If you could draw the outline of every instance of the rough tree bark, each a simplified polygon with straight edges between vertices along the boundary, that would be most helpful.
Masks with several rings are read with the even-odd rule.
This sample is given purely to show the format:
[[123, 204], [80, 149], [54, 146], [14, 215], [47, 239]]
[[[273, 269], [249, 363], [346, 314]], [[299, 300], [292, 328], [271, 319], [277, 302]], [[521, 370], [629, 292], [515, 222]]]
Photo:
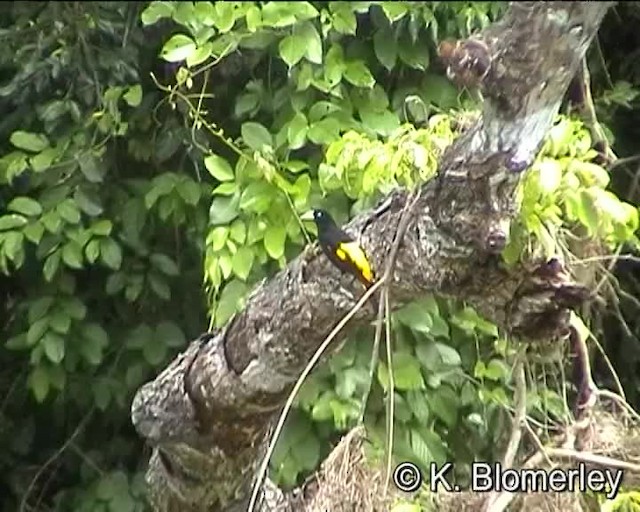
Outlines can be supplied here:
[[[513, 2], [504, 18], [474, 38], [454, 44], [443, 54], [451, 75], [465, 84], [479, 86], [484, 96], [483, 116], [446, 151], [440, 163], [438, 177], [424, 186], [399, 249], [389, 291], [393, 309], [427, 292], [463, 299], [510, 335], [531, 341], [565, 337], [569, 310], [585, 298], [584, 289], [558, 270], [555, 264], [504, 269], [498, 255], [506, 242], [514, 212], [514, 191], [523, 172], [531, 164], [559, 108], [563, 96], [611, 2]], [[299, 374], [332, 328], [356, 304], [361, 288], [334, 269], [315, 247], [308, 247], [288, 267], [253, 291], [245, 307], [222, 329], [200, 336], [153, 381], [140, 388], [132, 405], [132, 420], [138, 432], [153, 448], [147, 475], [150, 501], [157, 511], [245, 510], [254, 473], [264, 449], [265, 436]], [[381, 275], [408, 193], [398, 190], [385, 199], [386, 208], [361, 214], [346, 227], [354, 233], [362, 232], [362, 244]], [[374, 320], [373, 308], [362, 308], [350, 325]], [[262, 510], [271, 509], [267, 499]]]

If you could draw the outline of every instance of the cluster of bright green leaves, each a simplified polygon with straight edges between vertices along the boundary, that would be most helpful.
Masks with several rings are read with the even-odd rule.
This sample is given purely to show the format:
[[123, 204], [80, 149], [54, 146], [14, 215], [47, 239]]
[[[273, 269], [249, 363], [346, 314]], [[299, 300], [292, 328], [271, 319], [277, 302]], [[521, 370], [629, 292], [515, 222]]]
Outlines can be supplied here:
[[429, 119], [426, 128], [416, 129], [410, 124], [403, 125], [394, 131], [385, 142], [373, 139], [362, 133], [354, 131], [348, 131], [339, 139], [327, 146], [326, 161], [319, 166], [318, 177], [321, 188], [326, 192], [341, 190], [351, 199], [358, 200], [376, 198], [398, 187], [412, 188], [417, 184], [424, 183], [435, 175], [439, 157], [444, 149], [453, 141], [454, 133], [451, 127], [451, 117], [444, 115], [434, 115]]
[[[199, 2], [195, 4], [175, 2], [151, 2], [141, 16], [147, 26], [169, 17], [182, 28], [163, 45], [161, 58], [181, 65], [176, 74], [176, 85], [189, 88], [214, 61], [223, 66], [226, 58], [237, 50], [256, 54], [255, 63], [264, 63], [268, 78], [248, 79], [235, 99], [234, 113], [239, 125], [225, 129], [239, 136], [232, 145], [232, 159], [224, 149], [205, 156], [204, 163], [219, 185], [214, 189], [210, 212], [210, 229], [206, 245], [205, 278], [209, 291], [212, 323], [220, 327], [241, 305], [251, 285], [281, 266], [307, 242], [296, 216], [317, 203], [330, 204], [347, 216], [348, 199], [359, 198], [353, 210], [361, 208], [394, 183], [405, 185], [434, 174], [436, 148], [451, 137], [442, 118], [428, 126], [427, 132], [413, 133], [400, 125], [405, 119], [427, 124], [431, 109], [446, 109], [460, 105], [457, 90], [438, 73], [424, 73], [441, 35], [467, 35], [470, 30], [484, 27], [503, 7], [494, 3], [462, 3], [454, 10], [440, 3], [374, 2]], [[336, 188], [335, 178], [345, 183], [351, 174], [342, 161], [334, 170], [330, 160], [319, 168], [321, 148], [333, 145], [332, 155], [341, 153], [341, 145], [356, 142], [340, 136], [346, 132], [369, 137], [368, 171], [358, 190]], [[416, 83], [396, 88], [391, 96], [385, 86], [389, 73], [403, 69], [416, 75]], [[375, 139], [388, 137], [398, 131], [393, 147], [377, 148]], [[418, 165], [420, 177], [410, 170], [411, 163]], [[373, 39], [373, 45], [362, 44], [365, 39]], [[397, 163], [402, 171], [396, 174], [393, 165]]]
[[608, 499], [603, 496], [599, 496], [600, 506], [600, 510], [603, 512], [633, 512], [640, 509], [640, 492], [636, 490], [631, 490], [627, 492], [621, 492], [612, 500]]
[[592, 162], [598, 153], [591, 148], [592, 142], [588, 131], [580, 121], [561, 117], [549, 132], [542, 150], [519, 187], [518, 194], [520, 205], [519, 222], [513, 224], [511, 240], [503, 255], [508, 264], [529, 256], [530, 240], [535, 239], [546, 257], [561, 254], [564, 233], [569, 230], [576, 236], [601, 242], [609, 249], [613, 250], [625, 243], [640, 247], [640, 240], [636, 235], [639, 225], [639, 211], [637, 207], [621, 200], [609, 190], [610, 177], [606, 169]]
[[[254, 152], [253, 157], [243, 156], [237, 159], [234, 169], [223, 157], [213, 154], [206, 157], [204, 161], [206, 168], [220, 183], [213, 191], [209, 220], [210, 230], [206, 239], [205, 276], [213, 292], [215, 308], [212, 312], [216, 325], [223, 325], [241, 304], [241, 300], [247, 289], [246, 282], [253, 282], [264, 277], [267, 262], [271, 260], [280, 268], [286, 264], [288, 244], [304, 245], [305, 241], [300, 222], [294, 212], [303, 210], [308, 202], [310, 191], [310, 177], [306, 174], [299, 174], [306, 166], [300, 161], [289, 161], [284, 172], [279, 170], [259, 153], [263, 140], [271, 137], [266, 129], [257, 123], [247, 122], [242, 125], [243, 141]], [[297, 177], [286, 178], [283, 172]], [[219, 297], [215, 294], [221, 289]]]

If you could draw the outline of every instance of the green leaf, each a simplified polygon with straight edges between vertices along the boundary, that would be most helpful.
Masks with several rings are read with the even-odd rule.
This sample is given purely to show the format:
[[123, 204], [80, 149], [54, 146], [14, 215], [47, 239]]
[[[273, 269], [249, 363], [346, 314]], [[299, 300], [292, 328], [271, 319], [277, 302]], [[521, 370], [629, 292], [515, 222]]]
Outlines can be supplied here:
[[207, 238], [207, 243], [210, 244], [213, 251], [216, 252], [220, 250], [224, 247], [228, 237], [229, 233], [229, 229], [224, 226], [218, 226], [212, 230]]
[[235, 20], [235, 7], [233, 3], [229, 2], [214, 2], [214, 11], [215, 15], [213, 20], [216, 28], [222, 33], [228, 32], [234, 26]]
[[16, 131], [11, 134], [10, 139], [11, 144], [20, 149], [37, 153], [43, 150], [49, 146], [49, 142], [45, 135], [23, 131]]
[[159, 366], [166, 358], [168, 353], [167, 346], [154, 338], [151, 338], [144, 346], [142, 350], [142, 355], [147, 362], [152, 366]]
[[232, 269], [232, 259], [231, 254], [227, 251], [223, 251], [220, 255], [218, 260], [218, 264], [223, 277], [226, 279], [231, 275]]
[[335, 30], [340, 33], [354, 35], [356, 34], [357, 24], [355, 13], [350, 4], [346, 2], [332, 2], [328, 5], [332, 13], [332, 25]]
[[245, 223], [237, 218], [232, 224], [229, 231], [229, 236], [231, 239], [239, 244], [244, 244], [246, 239], [246, 234], [247, 232]]
[[255, 32], [259, 28], [262, 23], [262, 14], [260, 9], [256, 5], [252, 5], [247, 9], [246, 16], [246, 21], [247, 27], [250, 32]]
[[99, 236], [106, 236], [110, 235], [112, 230], [113, 226], [111, 221], [107, 219], [102, 219], [93, 223], [90, 229], [93, 234]]
[[339, 121], [332, 117], [327, 117], [312, 124], [308, 132], [308, 138], [314, 143], [327, 145], [339, 138], [340, 134], [341, 125]]
[[358, 87], [371, 88], [375, 85], [375, 80], [365, 63], [361, 60], [356, 60], [352, 61], [347, 61], [344, 73], [345, 80]]
[[264, 246], [267, 252], [272, 259], [278, 260], [284, 255], [286, 236], [286, 230], [285, 226], [281, 224], [282, 225], [275, 225], [268, 227], [264, 235]]
[[[193, 67], [206, 61], [210, 58], [214, 51], [214, 44], [209, 41], [199, 45], [194, 53], [193, 53], [186, 59], [186, 63], [188, 67]], [[195, 5], [197, 5], [201, 2], [199, 2]]]
[[331, 402], [335, 400], [336, 396], [334, 391], [330, 390], [323, 393], [315, 402], [312, 409], [311, 414], [312, 419], [317, 422], [325, 421], [329, 420], [333, 418], [333, 411], [331, 407]]
[[57, 271], [59, 267], [61, 256], [61, 251], [55, 251], [46, 258], [43, 268], [43, 276], [47, 282], [51, 282]]
[[302, 161], [296, 160], [292, 160], [284, 163], [286, 169], [293, 173], [299, 173], [305, 170], [309, 169], [309, 165], [306, 163]]
[[382, 2], [382, 8], [384, 13], [390, 22], [392, 23], [400, 19], [406, 15], [408, 11], [408, 7], [405, 2], [388, 1], [386, 2]]
[[541, 190], [544, 194], [550, 195], [557, 191], [561, 184], [562, 180], [562, 167], [559, 161], [548, 158], [545, 158], [540, 161], [536, 167], [536, 169], [539, 173], [539, 182]]
[[168, 276], [176, 276], [179, 274], [179, 270], [177, 264], [170, 258], [167, 255], [159, 253], [155, 253], [150, 256], [151, 262], [159, 271]]
[[127, 370], [125, 380], [128, 389], [138, 389], [145, 379], [146, 368], [146, 364], [142, 363], [131, 365]]
[[287, 36], [281, 40], [278, 47], [280, 56], [283, 60], [290, 68], [297, 64], [302, 59], [306, 52], [305, 47], [300, 42], [298, 38], [295, 34]]
[[436, 348], [444, 365], [451, 366], [460, 366], [462, 362], [459, 353], [453, 348], [448, 345], [441, 343], [435, 343]]
[[241, 135], [243, 140], [247, 146], [255, 151], [259, 151], [263, 149], [264, 146], [273, 147], [273, 138], [267, 129], [261, 124], [254, 122], [247, 122], [242, 124], [241, 129]]
[[597, 189], [580, 189], [579, 199], [577, 203], [577, 211], [576, 211], [578, 218], [583, 225], [586, 226], [591, 234], [597, 233], [601, 217], [597, 202]]
[[428, 424], [430, 418], [429, 407], [425, 396], [425, 392], [421, 390], [412, 390], [407, 392], [406, 398], [407, 402], [415, 417], [419, 420], [421, 424]]
[[26, 225], [28, 222], [27, 218], [26, 218], [21, 215], [14, 214], [5, 215], [0, 218], [0, 231], [5, 231], [10, 229], [14, 229]]
[[209, 221], [212, 226], [220, 225], [227, 225], [239, 215], [240, 193], [236, 192], [231, 196], [216, 196], [212, 201], [209, 213]]
[[308, 124], [306, 116], [301, 112], [297, 112], [291, 121], [287, 124], [287, 139], [289, 143], [289, 148], [294, 150], [303, 147], [305, 143], [308, 130]]
[[100, 251], [100, 239], [92, 239], [85, 248], [85, 253], [87, 260], [91, 263], [95, 263], [99, 257]]
[[602, 167], [595, 164], [574, 159], [570, 162], [569, 169], [570, 171], [574, 172], [584, 185], [586, 187], [596, 186], [601, 188], [605, 188], [608, 186], [610, 179], [609, 173]]
[[144, 324], [140, 324], [130, 331], [126, 341], [126, 347], [131, 350], [136, 350], [141, 349], [151, 340], [154, 335], [153, 331], [148, 325], [143, 323]]
[[165, 279], [159, 274], [154, 272], [150, 272], [147, 277], [151, 288], [157, 296], [167, 301], [171, 299], [171, 291], [169, 286]]
[[49, 168], [54, 160], [59, 154], [58, 150], [54, 148], [47, 148], [36, 155], [35, 155], [29, 159], [29, 161], [34, 172], [39, 173]]
[[37, 320], [31, 324], [27, 332], [26, 341], [29, 346], [34, 346], [44, 335], [48, 331], [49, 325], [49, 317], [45, 316]]
[[450, 458], [448, 450], [441, 437], [434, 431], [423, 426], [419, 426], [416, 430], [427, 445], [433, 461], [438, 465], [442, 465], [446, 460]]
[[296, 449], [290, 453], [292, 454], [298, 464], [302, 469], [311, 471], [315, 469], [320, 459], [320, 444], [318, 438], [309, 431], [309, 435], [305, 435], [304, 442], [298, 444]]
[[[121, 272], [115, 272], [108, 277], [105, 286], [105, 291], [109, 296], [114, 295], [120, 292], [124, 288], [125, 284], [125, 275]], [[98, 242], [98, 254], [99, 252], [99, 240]]]
[[153, 1], [145, 8], [141, 15], [141, 20], [144, 25], [150, 25], [155, 23], [159, 20], [163, 18], [171, 17], [175, 9], [175, 4], [167, 1]]
[[60, 334], [67, 334], [70, 328], [71, 324], [71, 318], [62, 310], [58, 309], [54, 314], [49, 317], [49, 323], [51, 328], [55, 331]]
[[456, 424], [458, 411], [458, 398], [455, 392], [447, 385], [443, 385], [432, 392], [426, 395], [430, 410], [444, 422], [449, 428], [453, 428]]
[[186, 339], [184, 334], [180, 327], [174, 323], [169, 321], [164, 321], [159, 323], [156, 328], [155, 337], [157, 341], [164, 343], [166, 346], [178, 348], [186, 345]]
[[433, 323], [430, 313], [420, 302], [413, 302], [396, 312], [395, 315], [398, 321], [417, 331], [425, 333], [429, 333], [432, 327]]
[[81, 216], [77, 206], [72, 199], [66, 199], [57, 205], [56, 210], [59, 215], [65, 220], [69, 223], [76, 224], [80, 222]]
[[71, 240], [63, 247], [62, 252], [62, 259], [65, 264], [71, 268], [80, 269], [83, 267], [82, 260], [82, 247], [75, 241]]
[[3, 244], [4, 254], [7, 258], [15, 263], [16, 267], [21, 267], [24, 260], [24, 252], [23, 248], [24, 236], [22, 232], [16, 231], [8, 231], [10, 232], [5, 232], [2, 238]]
[[31, 324], [37, 320], [43, 318], [50, 309], [54, 302], [54, 298], [50, 296], [42, 296], [35, 300], [29, 305], [28, 318], [29, 323]]
[[27, 226], [23, 230], [24, 236], [29, 240], [35, 244], [39, 244], [41, 240], [44, 233], [44, 227], [41, 222], [33, 222]]
[[127, 92], [123, 95], [123, 99], [126, 101], [129, 106], [133, 107], [137, 107], [141, 103], [142, 97], [142, 90], [141, 85], [137, 84], [128, 88]]
[[37, 402], [42, 403], [48, 394], [50, 387], [50, 381], [45, 367], [41, 366], [36, 366], [29, 376], [29, 386]]
[[391, 71], [394, 67], [397, 61], [398, 51], [397, 42], [390, 29], [379, 29], [374, 35], [373, 41], [374, 43], [374, 49], [376, 56], [379, 61], [387, 70]]
[[363, 123], [366, 127], [383, 136], [388, 137], [400, 126], [400, 122], [395, 113], [385, 110], [381, 112], [377, 112], [366, 109], [360, 110], [360, 116]]
[[421, 97], [426, 105], [433, 103], [442, 109], [455, 108], [458, 102], [459, 91], [446, 77], [433, 74], [427, 74], [424, 79], [421, 93]]
[[106, 166], [100, 161], [98, 161], [92, 153], [86, 151], [78, 161], [81, 171], [90, 183], [102, 183], [106, 171]]
[[395, 388], [399, 390], [405, 390], [420, 389], [424, 388], [424, 383], [418, 359], [413, 355], [402, 352], [394, 354], [393, 359], [394, 378]]
[[52, 363], [59, 364], [64, 359], [65, 351], [65, 346], [64, 339], [59, 335], [49, 331], [42, 339], [41, 343], [43, 344], [45, 354]]
[[183, 34], [176, 34], [169, 39], [164, 45], [161, 52], [161, 57], [168, 62], [178, 62], [187, 59], [196, 49], [196, 43], [189, 37]]
[[433, 324], [430, 330], [430, 335], [434, 337], [440, 337], [449, 338], [449, 325], [447, 321], [443, 317], [438, 314], [434, 314], [436, 315], [432, 315], [432, 320]]
[[506, 381], [510, 373], [510, 368], [502, 361], [498, 359], [492, 359], [486, 367], [483, 372], [483, 376], [491, 380], [498, 381]]
[[246, 281], [253, 265], [255, 255], [253, 250], [249, 247], [241, 245], [233, 256], [232, 261], [232, 267], [233, 271], [241, 280]]
[[74, 194], [73, 198], [79, 209], [88, 215], [94, 217], [101, 214], [104, 210], [100, 203], [99, 196], [81, 188], [77, 188]]
[[282, 27], [294, 24], [298, 20], [302, 20], [311, 19], [317, 17], [319, 13], [313, 5], [306, 1], [294, 2], [277, 2], [273, 1], [265, 4], [262, 8], [262, 17], [264, 25], [270, 27]]
[[100, 253], [101, 261], [108, 267], [114, 270], [118, 270], [120, 268], [122, 261], [122, 250], [119, 244], [112, 239], [105, 237], [100, 240]]
[[68, 316], [72, 317], [73, 319], [80, 320], [84, 319], [86, 315], [87, 309], [83, 302], [79, 299], [75, 297], [70, 297], [61, 302], [62, 308], [66, 312]]
[[260, 214], [265, 212], [271, 207], [272, 203], [277, 196], [277, 190], [272, 184], [261, 180], [252, 182], [244, 191], [240, 200], [240, 208], [245, 211], [248, 211]]
[[235, 176], [233, 170], [227, 160], [217, 155], [210, 155], [205, 157], [204, 162], [205, 166], [211, 175], [219, 181], [224, 182], [233, 180]]
[[214, 314], [215, 326], [220, 327], [225, 324], [228, 320], [237, 310], [246, 292], [246, 286], [243, 282], [233, 278], [223, 289]]
[[109, 340], [107, 332], [97, 323], [92, 322], [82, 326], [82, 335], [83, 341], [81, 345], [80, 351], [85, 359], [92, 364], [97, 364], [101, 363], [103, 350], [108, 346]]
[[294, 32], [297, 32], [299, 41], [305, 50], [304, 55], [309, 62], [316, 64], [322, 64], [322, 43], [320, 35], [312, 22], [306, 22], [304, 24], [298, 25], [294, 28]]
[[5, 346], [8, 350], [23, 350], [29, 347], [28, 346], [26, 340], [26, 334], [21, 334], [10, 338], [6, 341]]
[[232, 195], [238, 191], [238, 185], [235, 181], [233, 182], [229, 182], [223, 183], [219, 185], [213, 190], [212, 195], [220, 195], [227, 196]]
[[21, 196], [13, 198], [7, 206], [8, 210], [30, 217], [37, 216], [41, 214], [43, 210], [41, 205], [35, 200], [28, 197]]

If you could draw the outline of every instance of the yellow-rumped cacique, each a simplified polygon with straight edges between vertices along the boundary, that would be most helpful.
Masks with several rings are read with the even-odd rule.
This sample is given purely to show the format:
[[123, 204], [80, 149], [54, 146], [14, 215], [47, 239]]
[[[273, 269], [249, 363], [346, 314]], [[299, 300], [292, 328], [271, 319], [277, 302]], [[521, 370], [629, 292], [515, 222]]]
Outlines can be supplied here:
[[337, 225], [332, 217], [327, 211], [320, 209], [313, 209], [313, 219], [317, 227], [318, 235], [318, 241], [322, 251], [336, 267], [342, 271], [353, 275], [368, 288], [372, 286], [375, 280], [371, 265], [365, 253], [356, 241], [340, 228]]

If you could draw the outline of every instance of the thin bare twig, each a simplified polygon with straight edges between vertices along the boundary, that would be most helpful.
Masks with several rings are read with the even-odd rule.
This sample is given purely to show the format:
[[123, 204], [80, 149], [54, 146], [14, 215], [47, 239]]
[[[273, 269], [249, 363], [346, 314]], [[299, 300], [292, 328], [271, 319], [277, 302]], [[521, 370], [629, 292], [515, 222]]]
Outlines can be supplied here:
[[[585, 451], [580, 451], [569, 448], [562, 448], [548, 447], [545, 450], [547, 456], [551, 458], [566, 459], [602, 466], [627, 470], [635, 472], [640, 472], [640, 464], [637, 464], [614, 458]], [[525, 463], [524, 467], [534, 467], [540, 464], [542, 460], [541, 452], [537, 452]]]
[[[419, 188], [417, 193], [413, 199], [409, 196], [402, 211], [396, 231], [394, 240], [385, 269], [382, 279], [386, 284], [383, 290], [388, 290], [388, 283], [395, 264], [400, 243], [408, 226], [410, 218], [410, 213], [420, 196]], [[360, 425], [363, 422], [366, 406], [371, 390], [379, 355], [379, 349], [382, 332], [382, 322], [384, 314], [384, 300], [379, 300], [378, 307], [373, 347], [369, 371], [369, 382], [368, 387], [363, 398], [359, 421]], [[389, 311], [385, 312], [388, 316]]]
[[318, 348], [296, 382], [283, 408], [268, 446], [267, 450], [257, 474], [247, 512], [253, 512], [256, 504], [257, 498], [267, 471], [269, 462], [274, 450], [278, 439], [284, 426], [285, 421], [292, 406], [296, 396], [306, 379], [320, 358], [334, 339], [341, 331], [347, 323], [362, 307], [365, 303], [385, 281], [384, 277], [379, 280], [368, 289], [354, 306], [341, 320], [333, 329]]
[[391, 477], [391, 473], [393, 452], [394, 426], [395, 402], [395, 391], [392, 353], [390, 329], [390, 312], [388, 287], [383, 290], [385, 305], [386, 317], [385, 328], [386, 332], [385, 341], [388, 370], [389, 384], [389, 394], [387, 398], [387, 446], [387, 454], [385, 479], [383, 489], [383, 497], [386, 498]]
[[[515, 404], [515, 414], [513, 419], [511, 435], [502, 462], [502, 467], [506, 469], [513, 466], [520, 444], [522, 436], [522, 429], [526, 422], [526, 381], [524, 369], [524, 358], [526, 347], [524, 344], [516, 356], [513, 373], [515, 382], [514, 402]], [[492, 493], [487, 497], [483, 506], [483, 511], [490, 512], [502, 512], [511, 500], [506, 501], [500, 494]]]
[[23, 496], [19, 509], [20, 512], [25, 512], [27, 509], [27, 501], [33, 488], [43, 472], [65, 452], [68, 447], [72, 444], [75, 439], [81, 432], [92, 416], [95, 409], [93, 406], [85, 415], [78, 424], [76, 428], [69, 438], [62, 444], [59, 449], [55, 451], [39, 469], [27, 488]]

